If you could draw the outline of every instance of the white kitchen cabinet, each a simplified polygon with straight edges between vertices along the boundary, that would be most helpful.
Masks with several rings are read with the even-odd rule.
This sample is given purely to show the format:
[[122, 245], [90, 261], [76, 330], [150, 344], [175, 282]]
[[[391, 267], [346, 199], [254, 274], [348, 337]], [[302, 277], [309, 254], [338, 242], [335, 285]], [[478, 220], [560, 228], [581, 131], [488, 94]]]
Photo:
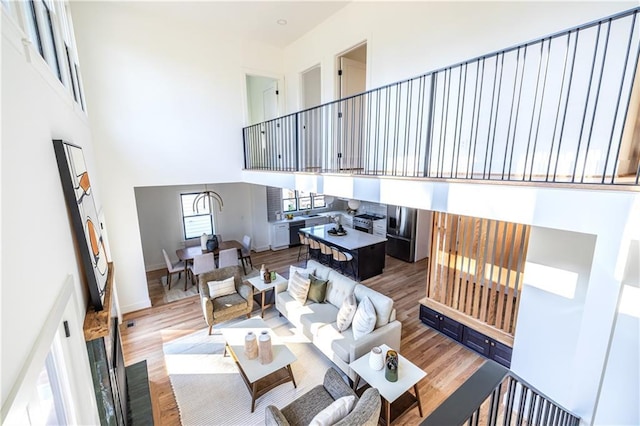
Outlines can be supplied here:
[[387, 226], [387, 222], [386, 217], [385, 219], [381, 219], [373, 221], [373, 234], [378, 236], [385, 237], [386, 237]]
[[353, 216], [348, 214], [342, 214], [341, 221], [341, 225], [342, 223], [343, 227], [353, 228]]
[[287, 248], [289, 247], [289, 223], [277, 223], [272, 226], [271, 231], [271, 250], [277, 250]]

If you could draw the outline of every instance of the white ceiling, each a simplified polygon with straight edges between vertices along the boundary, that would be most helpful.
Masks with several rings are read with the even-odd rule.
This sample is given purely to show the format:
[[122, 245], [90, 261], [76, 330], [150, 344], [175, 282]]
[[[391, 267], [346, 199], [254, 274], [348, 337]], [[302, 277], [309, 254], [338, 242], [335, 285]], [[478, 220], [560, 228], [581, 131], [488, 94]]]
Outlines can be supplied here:
[[[214, 26], [229, 34], [249, 40], [259, 40], [265, 43], [279, 47], [284, 47], [296, 40], [348, 4], [348, 1], [214, 1], [140, 1], [128, 2], [128, 6], [137, 9], [143, 13], [167, 18], [168, 26], [173, 19], [179, 19], [198, 25]], [[287, 25], [280, 25], [276, 22], [281, 19], [287, 20]]]

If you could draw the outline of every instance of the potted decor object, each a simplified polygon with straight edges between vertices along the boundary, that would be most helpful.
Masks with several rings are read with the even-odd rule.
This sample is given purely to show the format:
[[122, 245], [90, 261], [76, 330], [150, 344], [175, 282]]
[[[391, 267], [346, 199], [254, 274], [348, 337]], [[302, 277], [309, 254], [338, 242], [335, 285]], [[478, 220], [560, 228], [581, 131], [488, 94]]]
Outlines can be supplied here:
[[386, 368], [385, 373], [385, 377], [388, 381], [392, 382], [396, 382], [398, 379], [398, 353], [394, 350], [388, 350], [386, 354], [386, 358], [385, 362]]
[[258, 357], [258, 345], [256, 335], [250, 330], [245, 337], [245, 356], [249, 359], [254, 359]]
[[200, 238], [201, 249], [202, 251], [206, 251], [207, 250], [207, 246], [208, 236], [206, 233], [203, 233]]
[[381, 370], [385, 364], [384, 360], [384, 356], [380, 347], [376, 346], [371, 349], [369, 356], [369, 365], [371, 369], [376, 370]]
[[272, 349], [271, 338], [268, 331], [264, 330], [260, 334], [258, 342], [259, 354], [259, 359], [261, 364], [270, 364], [273, 360], [273, 354]]

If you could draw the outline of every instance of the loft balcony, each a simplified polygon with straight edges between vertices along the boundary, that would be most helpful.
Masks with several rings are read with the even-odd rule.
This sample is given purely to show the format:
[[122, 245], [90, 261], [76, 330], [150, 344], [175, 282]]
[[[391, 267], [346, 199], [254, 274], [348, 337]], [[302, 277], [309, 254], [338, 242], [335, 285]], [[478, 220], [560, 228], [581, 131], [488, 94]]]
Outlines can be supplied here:
[[639, 7], [619, 14], [399, 82], [251, 126], [243, 129], [245, 170], [345, 174], [359, 176], [379, 176], [457, 180], [523, 182], [533, 184], [558, 184], [597, 185], [637, 188], [640, 178], [640, 76], [638, 60], [640, 52]]

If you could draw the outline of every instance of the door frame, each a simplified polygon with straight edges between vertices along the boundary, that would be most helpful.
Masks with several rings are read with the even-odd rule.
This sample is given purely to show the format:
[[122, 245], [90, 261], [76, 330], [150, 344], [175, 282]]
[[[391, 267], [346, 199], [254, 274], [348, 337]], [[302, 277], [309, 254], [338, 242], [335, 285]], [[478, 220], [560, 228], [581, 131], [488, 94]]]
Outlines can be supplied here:
[[274, 73], [266, 71], [245, 68], [242, 73], [241, 92], [243, 116], [243, 127], [246, 127], [250, 125], [249, 105], [248, 104], [247, 77], [262, 77], [277, 80], [278, 88], [277, 117], [284, 115], [286, 102], [285, 104], [285, 76], [282, 74]]
[[[340, 59], [344, 56], [351, 52], [360, 48], [368, 44], [368, 40], [365, 39], [348, 48], [336, 54], [334, 58], [334, 68], [333, 72], [334, 80], [334, 99], [337, 100], [341, 98], [341, 80], [338, 75], [338, 71], [340, 70]], [[366, 59], [365, 63], [366, 69], [365, 84], [365, 88], [369, 88], [369, 78], [370, 80], [369, 65], [370, 61], [369, 54], [369, 49], [367, 49]]]

